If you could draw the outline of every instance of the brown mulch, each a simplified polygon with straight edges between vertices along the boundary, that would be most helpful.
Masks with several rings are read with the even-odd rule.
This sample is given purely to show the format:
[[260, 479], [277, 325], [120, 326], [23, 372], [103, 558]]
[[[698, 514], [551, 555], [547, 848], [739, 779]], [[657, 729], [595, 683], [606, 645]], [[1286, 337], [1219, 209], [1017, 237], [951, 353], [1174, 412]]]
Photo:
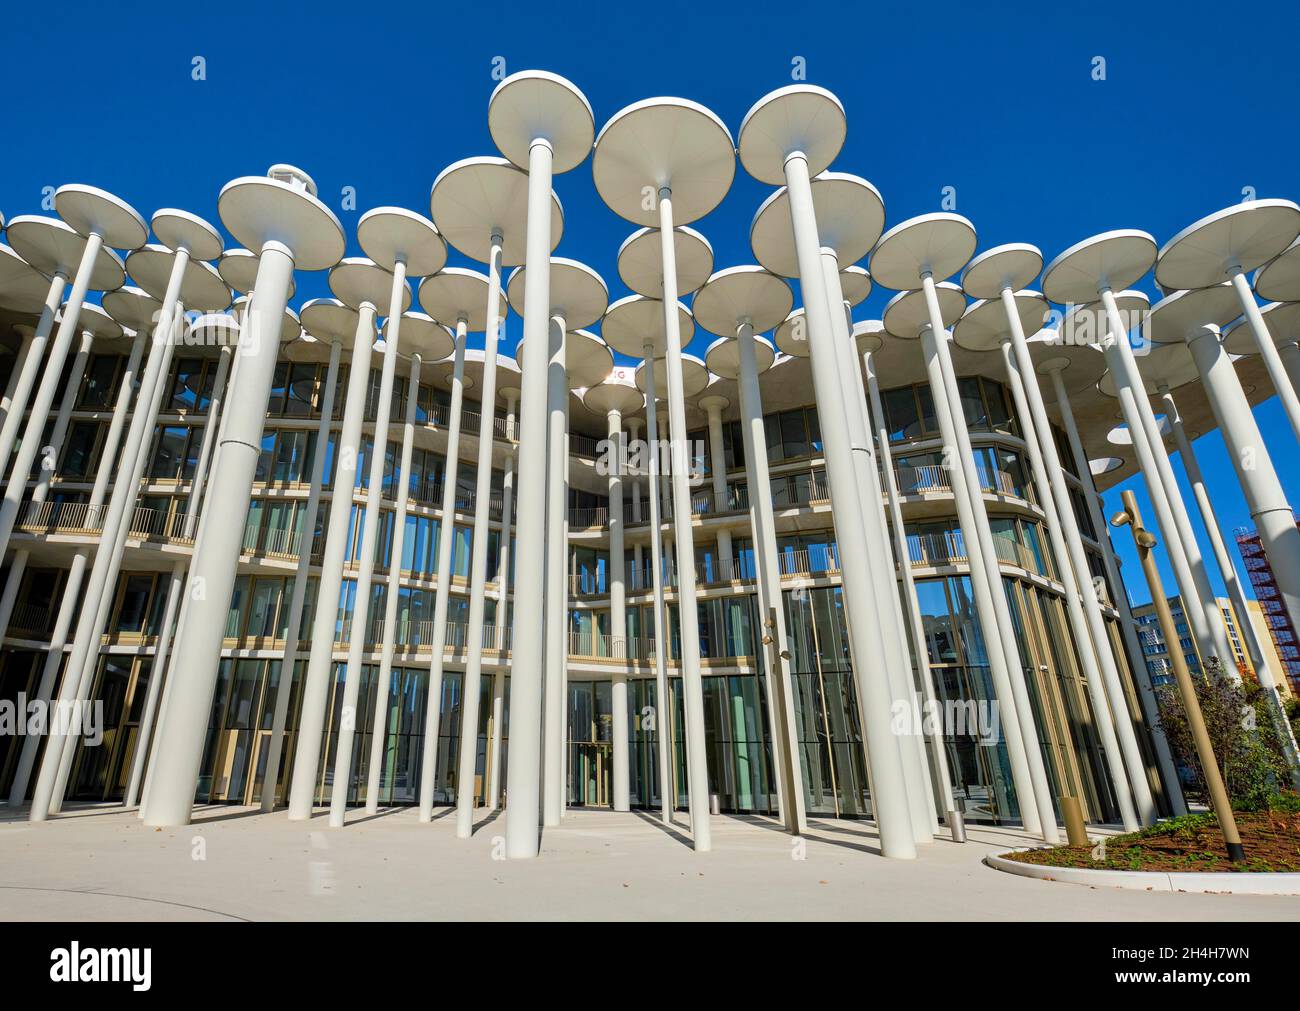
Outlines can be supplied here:
[[1265, 812], [1237, 812], [1236, 819], [1247, 859], [1245, 864], [1233, 864], [1228, 860], [1222, 835], [1213, 815], [1195, 815], [1171, 820], [1138, 833], [1113, 837], [1096, 839], [1091, 847], [1060, 846], [1007, 854], [1006, 858], [1030, 864], [1088, 869], [1179, 872], [1202, 871], [1300, 872], [1300, 813]]

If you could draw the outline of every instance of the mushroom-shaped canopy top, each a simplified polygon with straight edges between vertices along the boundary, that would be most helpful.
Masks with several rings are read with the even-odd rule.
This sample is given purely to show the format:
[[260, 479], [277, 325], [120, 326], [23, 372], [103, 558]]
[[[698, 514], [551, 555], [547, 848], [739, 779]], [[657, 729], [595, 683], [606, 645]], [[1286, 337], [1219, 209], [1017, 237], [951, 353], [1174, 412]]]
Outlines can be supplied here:
[[129, 286], [125, 286], [105, 294], [102, 299], [102, 307], [120, 324], [130, 331], [152, 333], [161, 310], [161, 303], [140, 288]]
[[[105, 309], [91, 303], [84, 303], [78, 313], [77, 326], [78, 331], [83, 334], [89, 333], [97, 340], [117, 340], [123, 336], [123, 327]], [[62, 322], [62, 309], [58, 319]]]
[[599, 383], [588, 387], [582, 395], [584, 405], [595, 413], [606, 414], [617, 411], [621, 414], [629, 414], [643, 409], [645, 401], [643, 393], [637, 388], [631, 376], [622, 373], [631, 371], [615, 369]]
[[[61, 273], [70, 279], [77, 270], [88, 240], [66, 223], [57, 219], [36, 215], [21, 215], [10, 220], [7, 230], [9, 241], [17, 253], [35, 269], [48, 276]], [[123, 262], [113, 250], [102, 247], [94, 260], [89, 287], [94, 290], [109, 291], [121, 286], [126, 277]]]
[[[329, 272], [329, 286], [334, 295], [346, 304], [359, 311], [366, 302], [373, 306], [379, 314], [388, 314], [391, 310], [390, 302], [394, 278], [391, 273], [366, 257], [349, 257], [341, 260]], [[410, 285], [403, 281], [400, 311], [406, 311], [411, 303]]]
[[[448, 327], [455, 327], [462, 318], [466, 321], [467, 331], [482, 332], [486, 330], [488, 316], [489, 278], [483, 274], [466, 268], [448, 267], [422, 281], [419, 288], [419, 301], [424, 310], [431, 318]], [[507, 311], [507, 302], [502, 291], [496, 310], [498, 319], [503, 319]]]
[[873, 353], [883, 347], [888, 334], [882, 320], [864, 320], [855, 324], [850, 333], [859, 354]]
[[433, 222], [414, 212], [400, 207], [378, 207], [367, 212], [358, 220], [357, 231], [358, 241], [365, 255], [389, 272], [395, 271], [397, 262], [403, 262], [408, 277], [422, 277], [433, 274], [442, 269], [447, 259], [447, 244]]
[[42, 310], [50, 285], [48, 278], [31, 265], [9, 246], [0, 243], [0, 307], [26, 314], [39, 314]]
[[1160, 300], [1143, 316], [1143, 334], [1147, 341], [1154, 344], [1181, 342], [1194, 335], [1206, 324], [1221, 328], [1240, 315], [1240, 302], [1231, 283], [1225, 281], [1210, 287], [1177, 291]]
[[161, 244], [173, 250], [186, 249], [190, 257], [197, 260], [214, 260], [222, 254], [223, 242], [216, 228], [203, 219], [187, 211], [173, 208], [164, 208], [155, 212], [150, 225]]
[[672, 225], [690, 224], [712, 211], [725, 197], [735, 176], [735, 152], [729, 130], [715, 114], [697, 103], [681, 98], [657, 97], [631, 104], [613, 115], [596, 138], [592, 169], [595, 185], [605, 203], [618, 215], [642, 227], [660, 225], [660, 199], [647, 199], [646, 187], [658, 193], [666, 188], [671, 197]]
[[[598, 274], [588, 266], [567, 258], [552, 257], [550, 264], [550, 314], [565, 319], [566, 330], [574, 330], [593, 325], [604, 315], [608, 301], [608, 289]], [[523, 316], [527, 267], [520, 267], [510, 274], [507, 284], [507, 292], [510, 305], [518, 315]]]
[[351, 350], [354, 346], [359, 315], [358, 311], [334, 298], [317, 298], [304, 303], [301, 310], [301, 323], [306, 332], [318, 341], [328, 344], [338, 341], [344, 350]]
[[[528, 189], [528, 174], [506, 159], [497, 157], [473, 157], [453, 163], [442, 171], [433, 183], [430, 199], [430, 212], [445, 240], [466, 256], [483, 263], [489, 262], [494, 231], [501, 236], [501, 266], [515, 266], [525, 262]], [[551, 199], [551, 252], [557, 247], [563, 234], [564, 216], [560, 201], [552, 190]]]
[[[1172, 390], [1199, 379], [1199, 374], [1187, 344], [1181, 340], [1175, 343], [1154, 345], [1144, 354], [1135, 358], [1145, 391], [1149, 395], [1160, 393], [1166, 388]], [[1099, 391], [1110, 398], [1118, 397], [1114, 372], [1108, 370], [1096, 384]]]
[[[423, 361], [432, 362], [442, 360], [455, 351], [455, 340], [452, 332], [429, 315], [417, 312], [407, 312], [402, 315], [399, 342], [399, 351], [407, 356], [420, 355]], [[385, 335], [391, 322], [391, 317], [385, 323], [384, 331]]]
[[947, 212], [936, 212], [911, 218], [891, 228], [881, 237], [870, 259], [872, 275], [877, 283], [892, 289], [903, 291], [922, 288], [924, 274], [930, 274], [936, 282], [954, 274], [967, 263], [974, 251], [977, 240], [973, 224], [962, 216]]
[[[1004, 341], [1011, 338], [1012, 332], [1006, 309], [1001, 298], [992, 297], [972, 303], [953, 327], [953, 339], [958, 346], [971, 351], [980, 352], [997, 350]], [[1014, 306], [1022, 332], [1031, 337], [1043, 328], [1051, 312], [1049, 304], [1042, 293], [1025, 289], [1014, 293]]]
[[792, 310], [787, 316], [775, 329], [773, 335], [776, 346], [781, 353], [791, 357], [808, 358], [811, 354], [808, 332], [808, 325], [805, 308], [801, 306]]
[[782, 323], [793, 306], [793, 293], [785, 281], [757, 265], [727, 268], [712, 275], [694, 297], [692, 308], [696, 321], [709, 332], [725, 337], [734, 337], [740, 323], [748, 321], [756, 331], [767, 331]]
[[[287, 305], [281, 317], [278, 342], [283, 343], [296, 339], [300, 334], [302, 326], [299, 314]], [[241, 296], [232, 304], [232, 312], [240, 322], [244, 342], [250, 340], [255, 332], [255, 328], [249, 324], [248, 317], [249, 307], [249, 300], [247, 296]]]
[[785, 182], [785, 163], [789, 155], [799, 151], [807, 158], [809, 174], [814, 176], [826, 170], [842, 148], [847, 130], [845, 111], [838, 98], [825, 89], [810, 84], [795, 84], [771, 92], [759, 100], [746, 114], [739, 131], [738, 151], [741, 163], [749, 174], [759, 181], [778, 186]]
[[1114, 230], [1092, 236], [1066, 249], [1049, 264], [1043, 274], [1043, 291], [1051, 301], [1064, 305], [1085, 304], [1096, 300], [1100, 291], [1107, 287], [1116, 291], [1129, 288], [1150, 270], [1156, 255], [1156, 242], [1150, 234], [1140, 230]]
[[[852, 174], [824, 171], [813, 180], [811, 185], [820, 246], [834, 251], [841, 265], [851, 264], [865, 256], [880, 239], [885, 219], [883, 199], [876, 188], [865, 179]], [[750, 226], [750, 240], [756, 259], [769, 270], [784, 277], [798, 277], [799, 269], [795, 248], [788, 188], [782, 187], [767, 198], [759, 208]]]
[[[1072, 395], [1094, 388], [1107, 370], [1107, 361], [1098, 344], [1092, 343], [1073, 344], [1062, 341], [1058, 332], [1048, 330], [1028, 340], [1027, 346], [1037, 374], [1044, 377], [1059, 372], [1068, 395]], [[1054, 403], [1056, 399], [1054, 388], [1048, 381], [1039, 384], [1046, 403]]]
[[[569, 331], [565, 334], [565, 366], [568, 386], [571, 391], [593, 386], [603, 381], [613, 369], [613, 359], [610, 349], [600, 337], [585, 330], [578, 329]], [[522, 366], [524, 341], [521, 339], [516, 349], [516, 361]]]
[[[1300, 340], [1300, 302], [1280, 303], [1275, 302], [1261, 308], [1265, 324], [1273, 343], [1281, 348]], [[1230, 354], [1247, 356], [1260, 355], [1260, 348], [1248, 319], [1243, 317], [1223, 331], [1223, 346]]]
[[[256, 278], [260, 262], [259, 255], [243, 248], [235, 248], [224, 251], [217, 264], [218, 272], [227, 285], [234, 290], [246, 294], [255, 290]], [[293, 298], [296, 293], [296, 282], [291, 276], [287, 298]]]
[[[635, 358], [644, 357], [648, 353], [656, 357], [665, 355], [667, 347], [664, 302], [639, 295], [629, 295], [611, 304], [602, 323], [602, 333], [606, 342], [618, 353]], [[694, 333], [694, 320], [689, 310], [681, 302], [677, 302], [679, 326], [682, 346], [687, 345]]]
[[1041, 272], [1043, 265], [1043, 255], [1037, 247], [1026, 243], [1012, 243], [991, 248], [972, 259], [962, 273], [961, 284], [969, 297], [976, 299], [997, 299], [1004, 290], [1019, 291], [1027, 288]]
[[[887, 303], [883, 316], [883, 323], [889, 333], [900, 338], [914, 339], [920, 336], [923, 329], [931, 325], [931, 321], [923, 290], [912, 290], [898, 293]], [[966, 310], [966, 302], [962, 288], [951, 282], [941, 282], [936, 285], [936, 294], [942, 318], [940, 322], [945, 329], [953, 326]]]
[[1258, 271], [1254, 279], [1254, 287], [1257, 294], [1263, 299], [1283, 302], [1300, 301], [1300, 238], [1296, 239], [1289, 247]]
[[[709, 371], [725, 380], [739, 380], [741, 371], [739, 342], [731, 338], [721, 337], [711, 343], [707, 349], [705, 358]], [[755, 358], [756, 374], [761, 374], [771, 367], [775, 360], [775, 350], [769, 340], [755, 334], [753, 341]]]
[[259, 253], [269, 241], [281, 243], [292, 252], [295, 268], [310, 271], [326, 269], [339, 262], [345, 251], [345, 238], [342, 225], [334, 214], [306, 188], [268, 176], [249, 176], [235, 179], [224, 186], [218, 198], [218, 211], [223, 223], [239, 244]]
[[[690, 398], [703, 391], [709, 385], [709, 371], [704, 361], [693, 355], [681, 354], [683, 397]], [[654, 362], [654, 380], [656, 399], [665, 401], [668, 395], [667, 372], [667, 358], [657, 358]], [[644, 392], [648, 392], [647, 361], [642, 361], [636, 368], [635, 375], [637, 386]]]
[[[1070, 307], [1061, 323], [1056, 336], [1065, 343], [1092, 345], [1103, 349], [1109, 341], [1112, 330], [1107, 312], [1101, 300]], [[1126, 290], [1115, 294], [1116, 305], [1127, 334], [1141, 333], [1150, 307], [1149, 299], [1142, 291]]]
[[[186, 344], [210, 347], [238, 347], [241, 329], [240, 325], [229, 312], [202, 314], [189, 323], [186, 332]], [[326, 354], [324, 360], [328, 360], [328, 346], [326, 346]]]
[[79, 184], [68, 184], [58, 188], [54, 195], [54, 208], [61, 218], [76, 231], [86, 237], [94, 233], [101, 235], [106, 245], [131, 251], [145, 244], [148, 234], [148, 227], [140, 214], [122, 199], [101, 189]]
[[[661, 298], [663, 293], [663, 266], [661, 233], [659, 229], [646, 227], [631, 234], [620, 247], [617, 258], [618, 271], [621, 279], [633, 292], [655, 298]], [[684, 226], [673, 229], [673, 242], [677, 275], [677, 290], [675, 294], [679, 297], [697, 290], [713, 270], [714, 256], [712, 248], [705, 237], [693, 229]]]
[[[215, 268], [205, 261], [190, 258], [185, 264], [178, 295], [179, 300], [188, 310], [213, 311], [226, 308], [231, 302], [230, 292]], [[148, 244], [128, 254], [126, 266], [129, 274], [136, 283], [156, 299], [165, 299], [172, 273], [179, 255], [168, 247], [157, 244]]]
[[850, 265], [840, 271], [839, 276], [842, 295], [850, 307], [857, 306], [867, 298], [873, 287], [873, 281], [867, 269], [857, 265]]
[[559, 173], [570, 171], [584, 160], [592, 148], [595, 129], [591, 106], [580, 90], [565, 78], [545, 71], [529, 70], [511, 74], [499, 83], [490, 97], [488, 114], [489, 130], [494, 142], [505, 157], [521, 168], [528, 169], [530, 151], [535, 141], [546, 140], [552, 151], [552, 172]]
[[1160, 249], [1155, 278], [1164, 290], [1201, 288], [1226, 280], [1233, 268], [1248, 272], [1262, 266], [1287, 248], [1300, 233], [1300, 206], [1289, 200], [1268, 199], [1244, 202], [1224, 209], [1200, 219], [1178, 233]]

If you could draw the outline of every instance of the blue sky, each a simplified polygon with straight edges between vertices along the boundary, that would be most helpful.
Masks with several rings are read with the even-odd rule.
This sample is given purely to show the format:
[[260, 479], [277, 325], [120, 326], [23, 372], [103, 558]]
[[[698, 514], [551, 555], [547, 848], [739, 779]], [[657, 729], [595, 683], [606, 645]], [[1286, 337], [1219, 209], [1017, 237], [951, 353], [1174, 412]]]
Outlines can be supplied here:
[[[668, 1], [647, 5], [492, 5], [312, 4], [112, 4], [10, 5], [4, 15], [5, 158], [0, 159], [0, 209], [7, 215], [39, 211], [42, 188], [76, 181], [104, 187], [128, 199], [146, 216], [160, 206], [181, 206], [218, 223], [215, 198], [224, 182], [286, 160], [310, 171], [352, 236], [360, 212], [393, 203], [427, 213], [429, 187], [442, 166], [464, 157], [493, 152], [485, 116], [495, 58], [510, 72], [535, 67], [562, 73], [585, 90], [600, 124], [629, 102], [659, 94], [688, 97], [713, 109], [734, 131], [756, 98], [791, 81], [792, 60], [803, 58], [809, 81], [834, 90], [849, 112], [849, 140], [834, 167], [867, 177], [883, 192], [889, 224], [939, 208], [944, 187], [955, 187], [958, 210], [978, 226], [981, 248], [1012, 241], [1035, 242], [1049, 257], [1089, 234], [1118, 227], [1143, 228], [1163, 241], [1194, 219], [1241, 199], [1244, 186], [1260, 195], [1295, 198], [1300, 146], [1295, 6], [1182, 3], [1163, 11], [1103, 2], [1067, 9], [1059, 4], [876, 4], [854, 3], [707, 5]], [[567, 213], [560, 253], [589, 263], [622, 295], [613, 258], [631, 227], [606, 209], [592, 188], [589, 162], [555, 181]], [[719, 267], [750, 262], [747, 224], [769, 190], [740, 171], [723, 206], [696, 225], [713, 243]], [[1250, 521], [1217, 435], [1196, 444], [1226, 530]], [[1275, 399], [1257, 411], [1290, 497], [1300, 497], [1299, 452]], [[324, 274], [299, 276], [299, 301], [327, 293]], [[1145, 599], [1127, 537], [1120, 538], [1132, 593]], [[857, 313], [875, 317], [891, 293], [880, 290]], [[339, 209], [343, 187], [356, 187], [357, 211]], [[191, 79], [195, 56], [206, 60], [206, 80]], [[1106, 80], [1093, 80], [1094, 57], [1106, 59]], [[517, 339], [519, 320], [511, 318], [507, 345]]]

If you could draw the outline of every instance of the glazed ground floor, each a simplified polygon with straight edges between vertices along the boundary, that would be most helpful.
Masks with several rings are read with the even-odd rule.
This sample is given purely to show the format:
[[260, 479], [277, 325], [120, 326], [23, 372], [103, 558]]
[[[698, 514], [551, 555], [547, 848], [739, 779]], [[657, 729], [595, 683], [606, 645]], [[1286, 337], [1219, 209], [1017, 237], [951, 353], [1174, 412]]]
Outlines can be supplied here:
[[[872, 801], [838, 589], [827, 587], [787, 600], [799, 745], [806, 810], [813, 817], [870, 818]], [[662, 739], [673, 742], [672, 782], [666, 785], [678, 808], [686, 807], [682, 684], [670, 665], [670, 701], [662, 715], [651, 670], [629, 670], [627, 724], [614, 724], [611, 673], [572, 661], [567, 687], [567, 803], [572, 808], [605, 808], [612, 803], [613, 744], [616, 733], [627, 739], [632, 807], [655, 811], [661, 804], [658, 751]], [[970, 718], [963, 726], [940, 726], [955, 801], [971, 823], [1016, 824], [1019, 814], [988, 670], [979, 662], [984, 652], [972, 624], [952, 619], [969, 608], [964, 577], [933, 586], [944, 597], [950, 620], [933, 628], [931, 676], [936, 699]], [[706, 664], [703, 682], [710, 791], [720, 812], [771, 816], [777, 809], [765, 683], [762, 669], [749, 660], [730, 660], [725, 667]], [[229, 656], [221, 662], [196, 794], [197, 803], [252, 804], [261, 800], [274, 696], [283, 670], [279, 658]], [[1117, 816], [1085, 692], [1064, 666], [1027, 665], [1042, 750], [1056, 796], [1079, 796], [1091, 821], [1108, 822]], [[103, 742], [79, 747], [68, 789], [70, 801], [109, 802], [123, 798], [153, 662], [149, 649], [103, 653], [92, 697], [102, 705]], [[395, 666], [386, 711], [379, 803], [386, 807], [418, 801], [430, 674], [426, 660]], [[488, 805], [490, 783], [505, 783], [504, 765], [509, 759], [509, 670], [485, 668], [480, 690], [475, 786], [480, 804]], [[450, 663], [442, 684], [435, 802], [455, 802], [464, 674]], [[363, 666], [349, 799], [364, 803], [376, 700], [377, 664]], [[0, 653], [0, 699], [32, 698], [45, 654], [42, 650], [10, 648]], [[319, 801], [327, 802], [331, 789], [346, 665], [337, 662], [317, 780]], [[297, 662], [277, 803], [290, 780], [304, 660]], [[0, 736], [0, 789], [8, 792], [19, 750], [17, 738]], [[493, 769], [496, 709], [503, 713], [501, 769]]]

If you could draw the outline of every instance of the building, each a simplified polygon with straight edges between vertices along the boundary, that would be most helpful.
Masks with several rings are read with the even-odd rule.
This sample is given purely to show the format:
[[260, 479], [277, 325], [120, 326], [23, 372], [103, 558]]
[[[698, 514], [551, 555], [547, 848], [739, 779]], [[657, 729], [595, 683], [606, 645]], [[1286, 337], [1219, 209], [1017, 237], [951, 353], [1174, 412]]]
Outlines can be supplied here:
[[1235, 539], [1253, 589], [1262, 620], [1268, 634], [1266, 640], [1271, 643], [1279, 661], [1279, 668], [1285, 673], [1288, 692], [1293, 696], [1300, 691], [1300, 641], [1297, 637], [1294, 621], [1282, 598], [1282, 594], [1258, 532], [1254, 530], [1238, 529]]
[[[1160, 630], [1153, 603], [1133, 606], [1132, 612], [1140, 630], [1139, 635], [1144, 657], [1153, 682], [1157, 685], [1170, 684], [1174, 681], [1168, 646]], [[1206, 668], [1199, 647], [1193, 635], [1181, 598], [1175, 595], [1167, 600], [1179, 637], [1179, 646], [1190, 671], [1201, 674]], [[1218, 597], [1216, 603], [1222, 614], [1235, 665], [1242, 676], [1255, 677], [1255, 672], [1242, 637], [1235, 609], [1227, 598]]]
[[[880, 194], [859, 178], [776, 161], [751, 130], [770, 103], [834, 101], [821, 89], [797, 87], [773, 93], [745, 121], [739, 159], [759, 178], [788, 170], [788, 181], [760, 210], [754, 253], [764, 264], [717, 270], [700, 233], [673, 225], [671, 196], [699, 217], [737, 157], [729, 131], [706, 110], [673, 99], [638, 104], [613, 117], [595, 145], [596, 185], [609, 207], [640, 225], [646, 148], [613, 128], [647, 113], [699, 129], [699, 148], [723, 166], [701, 194], [684, 174], [620, 251], [619, 276], [635, 293], [614, 300], [596, 273], [542, 243], [550, 212], [540, 174], [574, 168], [591, 152], [590, 108], [564, 79], [533, 71], [508, 78], [490, 108], [495, 140], [514, 163], [490, 157], [456, 163], [433, 186], [433, 221], [403, 208], [376, 208], [360, 218], [357, 240], [370, 257], [346, 257], [344, 231], [306, 173], [286, 164], [227, 185], [217, 206], [230, 235], [183, 211], [160, 210], [150, 224], [110, 193], [79, 185], [60, 188], [54, 206], [63, 219], [14, 218], [1, 279], [6, 381], [0, 456], [10, 474], [0, 519], [4, 539], [0, 699], [52, 701], [51, 720], [86, 714], [94, 734], [52, 723], [53, 732], [0, 739], [0, 787], [37, 822], [65, 801], [140, 802], [146, 825], [184, 824], [194, 803], [287, 805], [291, 820], [327, 804], [335, 827], [353, 806], [455, 803], [467, 836], [477, 809], [506, 806], [506, 855], [534, 856], [539, 823], [554, 825], [567, 807], [689, 809], [696, 848], [709, 848], [709, 810], [779, 816], [791, 832], [808, 817], [874, 817], [885, 856], [915, 856], [915, 844], [960, 810], [968, 819], [1020, 824], [1049, 842], [1063, 797], [1077, 798], [1087, 819], [1133, 827], [1184, 808], [1097, 491], [1135, 472], [1147, 404], [1119, 403], [1098, 382], [1124, 370], [1126, 344], [1068, 340], [1080, 304], [1057, 330], [1024, 337], [974, 271], [1032, 247], [998, 247], [970, 262], [962, 287], [936, 280], [910, 240], [974, 245], [973, 225], [953, 215], [920, 215], [882, 235]], [[818, 241], [816, 199], [863, 210], [863, 233]], [[871, 251], [874, 282], [899, 290], [879, 321], [849, 317], [873, 281], [852, 265]], [[573, 115], [551, 126], [501, 112], [540, 89]], [[326, 270], [333, 297], [289, 308], [295, 271]], [[1230, 653], [1219, 610], [1188, 616], [1193, 634]], [[1178, 394], [1187, 426], [1207, 431], [1214, 413], [1199, 390]], [[524, 318], [514, 359], [498, 354], [499, 320], [509, 310]], [[495, 204], [476, 217], [466, 192], [499, 191], [517, 211], [507, 222]], [[822, 249], [801, 310], [785, 278]], [[692, 303], [677, 310], [644, 292], [675, 276]], [[679, 353], [698, 325], [719, 337], [698, 357]], [[439, 203], [440, 188], [470, 177], [453, 208]], [[448, 244], [491, 274], [448, 264]], [[1030, 303], [1026, 319], [1048, 303], [1038, 293], [1005, 291]], [[1173, 479], [1152, 471], [1185, 517]]]

